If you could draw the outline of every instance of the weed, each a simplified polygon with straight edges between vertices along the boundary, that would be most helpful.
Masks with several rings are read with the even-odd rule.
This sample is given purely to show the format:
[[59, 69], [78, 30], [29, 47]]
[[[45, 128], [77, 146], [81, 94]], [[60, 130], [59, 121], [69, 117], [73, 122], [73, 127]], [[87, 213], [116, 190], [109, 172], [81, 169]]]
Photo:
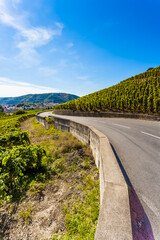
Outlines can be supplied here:
[[69, 166], [67, 170], [70, 172], [73, 172], [77, 170], [78, 166], [76, 164], [72, 164], [74, 165]]
[[85, 169], [89, 169], [90, 167], [90, 159], [88, 158], [84, 160], [82, 164], [82, 167]]
[[65, 168], [64, 163], [65, 163], [65, 159], [64, 158], [60, 158], [60, 159], [55, 160], [52, 165], [51, 167], [51, 171], [56, 173], [57, 174], [62, 174], [60, 173], [64, 172]]
[[31, 218], [31, 214], [33, 210], [30, 206], [29, 208], [25, 209], [22, 209], [20, 213], [20, 216], [25, 224], [28, 224], [30, 222]]
[[45, 184], [43, 183], [38, 183], [35, 181], [31, 182], [31, 184], [29, 185], [29, 189], [30, 193], [34, 195], [34, 194], [39, 193], [43, 191], [45, 187]]

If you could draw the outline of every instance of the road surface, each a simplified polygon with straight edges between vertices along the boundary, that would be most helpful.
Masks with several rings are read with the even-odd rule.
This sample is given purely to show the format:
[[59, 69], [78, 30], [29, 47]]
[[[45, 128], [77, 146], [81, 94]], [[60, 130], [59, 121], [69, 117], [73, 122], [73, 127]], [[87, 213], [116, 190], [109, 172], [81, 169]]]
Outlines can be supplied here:
[[[61, 116], [57, 115], [58, 117], [70, 119], [92, 126], [96, 127], [100, 131], [106, 135], [118, 156], [135, 190], [147, 216], [151, 224], [154, 235], [155, 240], [160, 240], [160, 122], [143, 120], [128, 119], [116, 118], [104, 118], [82, 117]], [[42, 113], [41, 116], [45, 116], [52, 115], [50, 111], [46, 113]], [[140, 238], [149, 240], [152, 238]]]

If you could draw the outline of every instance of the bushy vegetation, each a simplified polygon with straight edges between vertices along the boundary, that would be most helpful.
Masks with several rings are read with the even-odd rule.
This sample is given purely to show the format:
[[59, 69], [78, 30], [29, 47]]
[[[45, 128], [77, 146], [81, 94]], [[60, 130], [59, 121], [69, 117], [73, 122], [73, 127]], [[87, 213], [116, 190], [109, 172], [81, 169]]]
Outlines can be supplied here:
[[[55, 220], [53, 232], [57, 232], [50, 239], [61, 239], [65, 240], [74, 239], [82, 239], [86, 240], [94, 238], [99, 212], [99, 203], [100, 199], [98, 173], [95, 163], [88, 146], [84, 145], [69, 133], [60, 131], [54, 128], [53, 124], [48, 120], [50, 127], [48, 131], [33, 118], [26, 119], [35, 114], [34, 110], [21, 115], [14, 114], [10, 116], [2, 115], [0, 119], [0, 131], [1, 135], [0, 142], [0, 203], [2, 209], [5, 205], [8, 209], [14, 209], [15, 213], [12, 213], [8, 219], [8, 228], [6, 228], [6, 221], [0, 221], [0, 225], [2, 229], [0, 236], [10, 236], [10, 228], [18, 238], [18, 226], [22, 224], [21, 233], [25, 231], [24, 236], [27, 231], [24, 225], [37, 223], [34, 217], [39, 209], [39, 205], [43, 200], [46, 193], [47, 195], [47, 202], [54, 198], [54, 204], [59, 204], [58, 213], [55, 208], [55, 216], [58, 214], [56, 218], [51, 219], [48, 224]], [[44, 220], [39, 218], [40, 229], [47, 231], [46, 224], [43, 229]], [[47, 207], [46, 213], [49, 218], [51, 217]], [[46, 199], [44, 201], [43, 212], [46, 206]]]
[[0, 104], [0, 112], [3, 112], [4, 111], [2, 106]]
[[18, 115], [24, 114], [27, 113], [23, 110], [20, 109], [18, 110], [13, 114]]
[[145, 72], [135, 76], [123, 81], [116, 85], [111, 87], [80, 98], [73, 101], [70, 101], [66, 103], [56, 106], [55, 109], [70, 109], [76, 111], [114, 111], [139, 113], [156, 114], [160, 114], [160, 67], [155, 68], [150, 68]]
[[19, 195], [27, 186], [29, 182], [33, 179], [33, 175], [43, 171], [42, 168], [42, 159], [45, 154], [44, 150], [39, 146], [34, 145], [36, 146], [28, 145], [30, 146], [21, 146], [13, 147], [12, 149], [8, 149], [0, 148], [0, 170], [0, 198], [4, 200], [4, 199], [9, 201], [12, 200], [15, 195]]
[[18, 114], [18, 115], [14, 114], [8, 117], [6, 114], [1, 115], [0, 120], [0, 203], [4, 201], [10, 201], [14, 199], [14, 198], [18, 198], [23, 191], [29, 183], [33, 178], [38, 176], [39, 172], [43, 172], [42, 160], [45, 155], [45, 151], [39, 146], [35, 145], [30, 145], [30, 142], [28, 134], [25, 130], [24, 133], [20, 128], [20, 124], [23, 120], [35, 115], [36, 111], [30, 111], [23, 113], [23, 115]]
[[0, 111], [0, 118], [4, 118], [6, 115], [5, 113]]

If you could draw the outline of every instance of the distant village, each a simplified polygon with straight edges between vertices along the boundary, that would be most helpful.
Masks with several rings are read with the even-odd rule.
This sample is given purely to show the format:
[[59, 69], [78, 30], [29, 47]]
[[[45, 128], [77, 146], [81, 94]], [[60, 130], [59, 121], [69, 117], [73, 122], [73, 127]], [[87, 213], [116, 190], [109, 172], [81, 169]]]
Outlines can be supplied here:
[[27, 110], [40, 109], [44, 110], [42, 109], [50, 109], [55, 108], [53, 107], [59, 104], [57, 103], [38, 103], [30, 104], [20, 103], [16, 105], [6, 104], [8, 105], [0, 105], [0, 111], [2, 111], [6, 113], [12, 113], [17, 111], [18, 110]]

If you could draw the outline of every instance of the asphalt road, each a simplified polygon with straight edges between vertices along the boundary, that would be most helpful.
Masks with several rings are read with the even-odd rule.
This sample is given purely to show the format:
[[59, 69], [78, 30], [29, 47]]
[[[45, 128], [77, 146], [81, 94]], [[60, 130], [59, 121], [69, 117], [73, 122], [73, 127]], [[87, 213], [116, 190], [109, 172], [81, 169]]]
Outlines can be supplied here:
[[[113, 146], [117, 154], [120, 159], [127, 174], [135, 190], [149, 220], [151, 224], [155, 239], [160, 240], [160, 122], [143, 120], [128, 119], [116, 118], [106, 118], [78, 117], [62, 116], [58, 116], [78, 121], [95, 127], [107, 136], [110, 142]], [[44, 113], [41, 115], [51, 115], [51, 113]]]

